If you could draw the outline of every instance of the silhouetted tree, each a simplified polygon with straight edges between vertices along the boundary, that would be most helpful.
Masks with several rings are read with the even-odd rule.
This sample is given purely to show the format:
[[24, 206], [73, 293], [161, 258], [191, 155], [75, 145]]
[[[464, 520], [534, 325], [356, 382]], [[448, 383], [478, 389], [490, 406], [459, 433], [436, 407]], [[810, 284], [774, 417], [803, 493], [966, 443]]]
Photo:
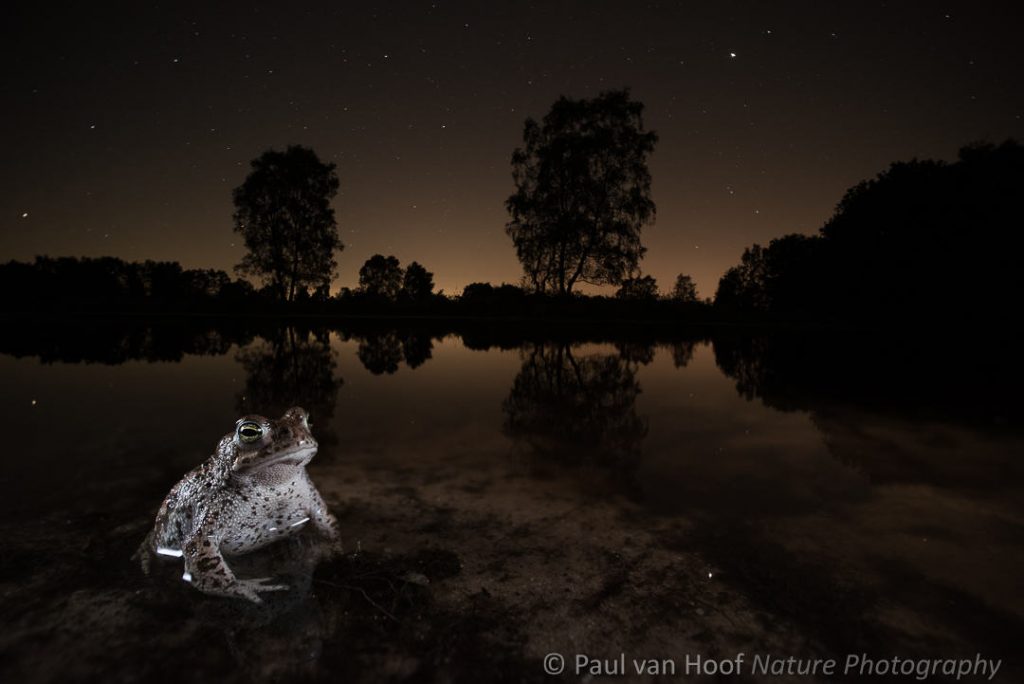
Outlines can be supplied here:
[[887, 171], [850, 189], [818, 236], [790, 235], [771, 241], [767, 247], [753, 246], [745, 251], [740, 264], [727, 272], [720, 281], [715, 306], [742, 311], [865, 320], [884, 319], [889, 322], [926, 317], [934, 319], [950, 315], [973, 318], [999, 316], [1017, 306], [1024, 292], [1017, 262], [1024, 247], [1024, 203], [1024, 147], [1010, 140], [998, 146], [978, 145], [962, 148], [957, 162], [917, 161], [892, 164]]
[[693, 303], [698, 301], [696, 286], [693, 280], [689, 275], [683, 274], [679, 274], [676, 279], [671, 298], [677, 302], [686, 303]]
[[325, 282], [316, 288], [311, 295], [312, 302], [323, 303], [329, 301], [330, 297], [330, 284]]
[[255, 288], [248, 281], [239, 279], [228, 283], [219, 291], [219, 298], [226, 304], [231, 304], [238, 305], [255, 299], [256, 293]]
[[[715, 300], [716, 305], [736, 311], [790, 313], [812, 310], [825, 304], [828, 274], [822, 257], [825, 247], [821, 238], [796, 233], [771, 240], [767, 248], [756, 244], [744, 251], [740, 264], [728, 270], [720, 280]], [[861, 274], [860, 278], [867, 278], [869, 274]]]
[[425, 269], [422, 265], [413, 260], [406, 268], [404, 274], [401, 293], [404, 298], [417, 302], [421, 302], [430, 298], [433, 292], [434, 285], [433, 278], [433, 274]]
[[[181, 291], [183, 269], [178, 262], [158, 262], [147, 260], [140, 265], [139, 273], [143, 288], [147, 296], [158, 301], [164, 301], [173, 300]], [[123, 274], [126, 269], [122, 264], [113, 269], [119, 274]]]
[[720, 280], [716, 294], [716, 304], [741, 311], [762, 311], [768, 308], [767, 297], [764, 287], [766, 280], [764, 250], [760, 245], [755, 244], [743, 251], [740, 264], [729, 269]]
[[257, 290], [257, 294], [259, 298], [266, 301], [283, 300], [287, 297], [283, 289], [279, 285], [271, 283], [267, 283]]
[[644, 276], [642, 277], [625, 279], [616, 293], [616, 297], [620, 299], [639, 301], [653, 301], [657, 299], [658, 291], [656, 279], [650, 276]]
[[271, 292], [288, 301], [294, 301], [298, 288], [310, 285], [318, 287], [330, 282], [337, 266], [335, 253], [343, 249], [330, 201], [340, 188], [334, 164], [322, 162], [312, 149], [290, 145], [284, 152], [268, 150], [252, 162], [252, 169], [244, 183], [233, 192], [235, 231], [242, 235], [248, 252], [236, 268], [239, 272], [262, 277], [271, 287]]
[[492, 296], [495, 289], [491, 283], [475, 282], [469, 284], [464, 287], [461, 296], [462, 299], [467, 300], [481, 299]]
[[516, 149], [511, 160], [516, 191], [505, 203], [511, 217], [506, 230], [513, 241], [530, 286], [537, 292], [570, 293], [577, 283], [617, 284], [635, 272], [645, 251], [640, 238], [641, 227], [654, 220], [655, 206], [651, 198], [647, 159], [657, 140], [655, 132], [645, 130], [642, 119], [643, 103], [632, 101], [627, 90], [605, 92], [593, 99], [573, 100], [563, 97], [556, 102], [540, 124], [527, 118], [523, 135], [524, 147]]
[[215, 298], [230, 284], [230, 278], [225, 272], [212, 269], [191, 269], [183, 272], [182, 276], [191, 295], [200, 298]]
[[522, 311], [526, 297], [524, 291], [519, 287], [507, 283], [496, 287], [488, 283], [471, 283], [465, 287], [459, 299], [460, 303], [474, 313], [501, 312], [506, 314]]
[[398, 259], [393, 256], [385, 257], [379, 254], [375, 254], [366, 261], [359, 271], [360, 290], [368, 296], [377, 297], [393, 300], [397, 298], [402, 288], [403, 282], [403, 273]]

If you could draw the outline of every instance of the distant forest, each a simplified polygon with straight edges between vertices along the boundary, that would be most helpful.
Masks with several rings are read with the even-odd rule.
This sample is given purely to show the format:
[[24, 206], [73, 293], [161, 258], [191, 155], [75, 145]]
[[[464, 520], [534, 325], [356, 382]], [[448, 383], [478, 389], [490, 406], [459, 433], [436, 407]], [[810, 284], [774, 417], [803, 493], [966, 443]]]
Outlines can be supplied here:
[[[561, 288], [533, 288], [526, 279], [519, 285], [470, 283], [458, 297], [434, 292], [433, 275], [416, 261], [403, 268], [395, 257], [374, 254], [360, 270], [360, 286], [331, 295], [326, 282], [311, 288], [300, 278], [257, 286], [219, 270], [186, 269], [176, 262], [127, 262], [117, 258], [38, 257], [30, 263], [12, 261], [0, 266], [0, 309], [10, 313], [309, 313], [337, 315], [532, 316], [651, 319], [691, 322], [716, 320], [797, 321], [872, 324], [926, 319], [952, 322], [1007, 315], [1018, 307], [1024, 283], [1020, 262], [1024, 227], [1024, 147], [1011, 140], [999, 145], [976, 144], [961, 149], [956, 162], [921, 160], [895, 163], [877, 177], [850, 188], [817, 235], [790, 234], [744, 250], [741, 262], [722, 276], [713, 301], [698, 301], [691, 280], [681, 274], [671, 292], [662, 294], [651, 276], [620, 277], [616, 296], [587, 296]], [[280, 296], [285, 283], [290, 296]]]
[[1007, 315], [1018, 307], [1024, 290], [1024, 272], [1020, 267], [1024, 230], [1024, 147], [1010, 139], [1000, 145], [978, 144], [962, 148], [956, 162], [917, 160], [892, 164], [885, 172], [848, 190], [835, 212], [815, 236], [792, 234], [746, 249], [740, 262], [721, 278], [715, 297], [715, 306], [724, 310], [798, 319], [868, 321], [928, 318], [951, 321], [959, 319]]
[[635, 297], [627, 292], [615, 297], [573, 295], [568, 297], [532, 292], [511, 284], [470, 283], [458, 297], [433, 292], [432, 274], [414, 262], [403, 270], [395, 257], [372, 256], [360, 271], [360, 287], [344, 288], [332, 296], [323, 287], [313, 291], [300, 286], [293, 301], [283, 301], [271, 284], [258, 289], [246, 279], [234, 279], [221, 269], [185, 269], [176, 262], [129, 262], [116, 258], [38, 257], [31, 263], [13, 261], [0, 265], [0, 310], [10, 313], [24, 313], [237, 314], [250, 315], [271, 314], [488, 316], [531, 316], [620, 317], [683, 318], [706, 315], [711, 309], [710, 303], [669, 297]]

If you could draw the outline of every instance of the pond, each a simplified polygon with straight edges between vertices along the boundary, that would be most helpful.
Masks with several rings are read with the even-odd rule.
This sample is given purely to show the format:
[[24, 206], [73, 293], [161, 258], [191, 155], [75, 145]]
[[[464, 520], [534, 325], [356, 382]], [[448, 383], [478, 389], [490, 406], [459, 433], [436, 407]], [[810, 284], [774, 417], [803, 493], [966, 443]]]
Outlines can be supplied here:
[[[588, 330], [530, 331], [514, 324], [466, 328], [355, 323], [105, 322], [24, 326], [4, 337], [0, 366], [11, 439], [3, 454], [0, 673], [4, 681], [161, 680], [528, 681], [544, 679], [548, 653], [566, 658], [563, 680], [578, 681], [577, 656], [627, 662], [627, 679], [649, 679], [631, 671], [633, 659], [733, 658], [758, 654], [800, 658], [976, 658], [1003, 660], [995, 681], [1021, 681], [1020, 647], [1024, 622], [1024, 506], [1017, 387], [994, 352], [932, 349], [873, 337], [813, 338], [809, 336]], [[292, 589], [264, 594], [264, 605], [203, 595], [181, 580], [181, 559], [165, 559], [147, 576], [132, 559], [169, 487], [210, 455], [241, 414], [257, 413], [277, 418], [292, 404], [309, 410], [320, 449], [307, 471], [340, 522], [344, 554], [320, 559], [306, 533], [231, 563], [239, 574], [280, 576]]]

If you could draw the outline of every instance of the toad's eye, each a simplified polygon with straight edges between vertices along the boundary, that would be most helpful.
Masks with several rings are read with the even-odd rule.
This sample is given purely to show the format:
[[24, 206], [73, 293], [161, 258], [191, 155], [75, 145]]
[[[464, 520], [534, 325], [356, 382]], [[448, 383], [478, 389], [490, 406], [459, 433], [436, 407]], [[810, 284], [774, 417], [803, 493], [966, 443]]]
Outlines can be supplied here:
[[264, 431], [262, 427], [258, 423], [252, 422], [243, 422], [238, 428], [237, 433], [240, 440], [244, 443], [252, 443], [258, 441], [262, 438]]

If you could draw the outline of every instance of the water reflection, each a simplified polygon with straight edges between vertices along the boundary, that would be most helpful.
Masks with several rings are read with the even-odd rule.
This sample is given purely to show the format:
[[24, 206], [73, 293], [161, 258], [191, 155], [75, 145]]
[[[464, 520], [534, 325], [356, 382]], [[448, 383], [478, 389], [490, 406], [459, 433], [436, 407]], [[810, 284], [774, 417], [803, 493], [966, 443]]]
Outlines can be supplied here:
[[357, 354], [364, 367], [373, 375], [392, 374], [397, 371], [403, 358], [401, 343], [394, 331], [383, 333], [372, 333], [360, 341]]
[[411, 369], [416, 369], [431, 358], [433, 343], [429, 333], [415, 330], [389, 330], [367, 332], [360, 338], [357, 355], [366, 370], [375, 375], [392, 374], [398, 371], [400, 365], [403, 361]]
[[[687, 546], [733, 570], [735, 583], [771, 613], [785, 613], [836, 650], [910, 650], [929, 653], [977, 651], [1012, 652], [1013, 635], [1024, 633], [1016, 579], [1005, 571], [1024, 563], [1019, 541], [1024, 514], [1019, 503], [1024, 464], [1016, 455], [1024, 450], [1020, 426], [1005, 418], [1020, 412], [1020, 358], [1015, 350], [994, 340], [950, 335], [914, 339], [851, 333], [840, 335], [777, 333], [720, 336], [714, 340], [715, 361], [742, 398], [771, 409], [773, 421], [808, 418], [828, 458], [807, 461], [801, 472], [776, 472], [776, 500], [796, 488], [825, 495], [807, 510], [755, 515], [733, 522], [711, 507], [716, 525], [692, 536]], [[798, 578], [799, 591], [793, 595], [792, 579]], [[831, 605], [827, 613], [814, 606]]]
[[[431, 652], [443, 652], [451, 638], [479, 644], [479, 653], [458, 664], [458, 670], [479, 671], [486, 648], [478, 628], [486, 626], [467, 622], [462, 616], [452, 615], [435, 604], [430, 585], [457, 575], [462, 564], [456, 555], [440, 550], [423, 550], [408, 554], [350, 553], [340, 557], [305, 537], [296, 537], [235, 560], [246, 576], [273, 576], [291, 586], [287, 594], [266, 594], [263, 607], [239, 603], [197, 602], [200, 620], [223, 633], [233, 665], [242, 681], [289, 681], [314, 679], [329, 671], [332, 681], [374, 681], [384, 672], [397, 678], [428, 677], [436, 665], [429, 660]], [[222, 656], [199, 664], [206, 669], [224, 665]]]
[[403, 355], [406, 363], [410, 369], [415, 369], [422, 365], [432, 357], [433, 342], [429, 334], [414, 332], [408, 332], [403, 336], [402, 343]]
[[620, 358], [627, 363], [644, 366], [649, 364], [655, 359], [655, 343], [652, 341], [643, 341], [629, 340], [615, 342], [615, 347], [618, 351]]
[[4, 321], [4, 333], [0, 338], [0, 353], [18, 357], [37, 357], [44, 363], [98, 363], [114, 365], [137, 360], [149, 362], [179, 362], [187, 355], [203, 355], [216, 356], [226, 354], [233, 345], [245, 345], [252, 341], [256, 333], [252, 323], [243, 321], [213, 321], [209, 319], [176, 319], [169, 317], [157, 320], [132, 318], [110, 319], [72, 316], [64, 319], [9, 319]]
[[686, 368], [693, 358], [695, 349], [697, 344], [697, 340], [686, 340], [676, 341], [671, 344], [671, 349], [674, 367], [678, 369]]
[[[4, 618], [2, 679], [86, 679], [102, 669], [117, 678], [168, 679], [187, 660], [201, 679], [426, 680], [539, 679], [544, 652], [560, 649], [647, 653], [768, 651], [805, 656], [867, 651], [876, 656], [1013, 655], [1024, 627], [1024, 605], [1017, 589], [1024, 566], [1020, 410], [1018, 361], [1010, 349], [962, 343], [917, 345], [877, 336], [717, 334], [711, 342], [665, 331], [540, 330], [496, 323], [458, 328], [435, 323], [406, 328], [378, 321], [281, 326], [189, 328], [65, 329], [61, 335], [25, 327], [4, 335], [0, 365], [11, 388], [0, 400], [15, 430], [15, 454], [5, 469], [0, 572]], [[211, 599], [183, 585], [175, 568], [163, 584], [144, 578], [128, 560], [169, 486], [208, 455], [204, 449], [239, 412], [269, 413], [295, 403], [311, 408], [322, 448], [310, 472], [340, 522], [348, 555], [311, 565], [300, 549], [282, 545], [267, 562], [299, 590], [268, 598], [264, 613]], [[1007, 660], [1005, 681], [1021, 681], [1022, 669]], [[11, 357], [36, 355], [49, 365]], [[178, 363], [123, 363], [146, 358]], [[604, 651], [614, 630], [616, 651]], [[254, 567], [244, 577], [272, 574]]]
[[1020, 406], [1020, 381], [1024, 374], [1024, 361], [1013, 343], [960, 335], [910, 338], [863, 333], [762, 333], [722, 334], [714, 338], [715, 361], [723, 373], [735, 381], [736, 391], [747, 399], [758, 399], [778, 410], [806, 410], [829, 402], [918, 416], [941, 416], [960, 422], [1006, 423], [1007, 413]]
[[201, 620], [221, 631], [235, 667], [249, 680], [278, 681], [306, 678], [314, 673], [326, 641], [332, 639], [339, 625], [313, 593], [313, 578], [319, 564], [329, 554], [326, 545], [308, 535], [284, 540], [259, 551], [232, 559], [233, 568], [243, 577], [272, 577], [288, 586], [288, 592], [265, 597], [262, 605], [254, 606], [242, 601], [219, 602], [205, 601], [198, 603]]
[[586, 463], [628, 468], [634, 466], [641, 454], [641, 443], [648, 430], [647, 422], [637, 413], [636, 400], [641, 390], [636, 375], [637, 359], [653, 358], [653, 348], [626, 347], [623, 354], [586, 353], [577, 356], [569, 344], [538, 343], [522, 351], [522, 366], [503, 405], [505, 432], [531, 453], [543, 459], [563, 463]]
[[[723, 373], [734, 381], [737, 394], [776, 410], [807, 412], [827, 443], [831, 454], [843, 463], [867, 475], [873, 482], [924, 482], [952, 487], [1004, 488], [1015, 481], [1005, 475], [1021, 471], [1015, 464], [1005, 462], [1005, 439], [1021, 434], [1015, 417], [1024, 406], [1019, 390], [1021, 373], [1019, 354], [990, 342], [950, 338], [929, 341], [850, 334], [846, 335], [778, 334], [722, 335], [714, 340], [715, 361]], [[968, 460], [962, 457], [968, 444], [973, 454]]]
[[245, 373], [244, 389], [239, 392], [236, 399], [236, 414], [282, 415], [290, 406], [305, 406], [316, 426], [317, 438], [328, 446], [337, 440], [328, 419], [334, 414], [338, 391], [343, 386], [343, 380], [337, 373], [337, 360], [335, 352], [331, 348], [329, 331], [325, 328], [305, 329], [289, 326], [274, 330], [250, 345], [238, 351], [236, 359]]

